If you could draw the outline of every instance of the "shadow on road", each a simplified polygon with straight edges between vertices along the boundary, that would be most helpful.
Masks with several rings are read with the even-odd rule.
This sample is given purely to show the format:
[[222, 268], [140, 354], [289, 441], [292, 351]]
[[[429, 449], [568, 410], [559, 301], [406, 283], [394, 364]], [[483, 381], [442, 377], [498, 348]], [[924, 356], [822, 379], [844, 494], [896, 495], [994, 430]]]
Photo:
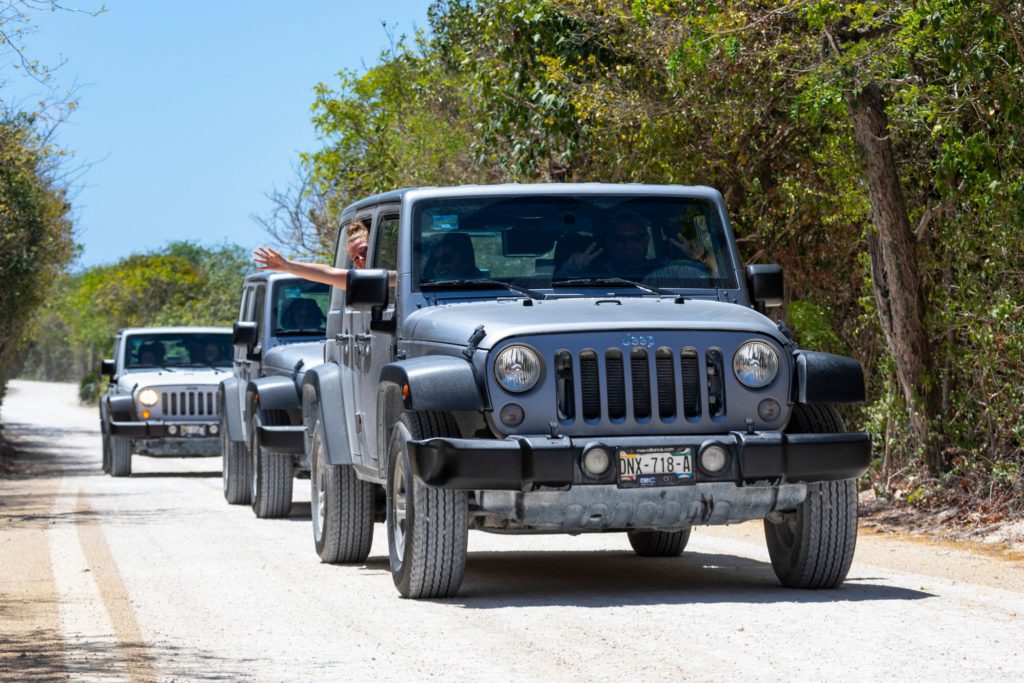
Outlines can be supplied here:
[[223, 475], [220, 470], [215, 471], [195, 472], [151, 472], [131, 473], [131, 478], [189, 478], [219, 478]]
[[[612, 606], [645, 604], [772, 603], [809, 603], [890, 600], [921, 600], [935, 595], [922, 591], [860, 582], [872, 579], [852, 575], [839, 589], [811, 591], [787, 589], [779, 585], [770, 564], [737, 556], [686, 551], [680, 558], [639, 558], [631, 552], [607, 551], [555, 551], [551, 552], [475, 552], [468, 555], [465, 578], [458, 596], [438, 602], [458, 604], [470, 609], [490, 609], [511, 607], [566, 606], [601, 608]], [[388, 569], [388, 558], [371, 557], [364, 567], [375, 571]]]
[[184, 648], [169, 644], [151, 643], [118, 643], [114, 640], [97, 640], [77, 637], [69, 642], [62, 639], [60, 634], [46, 628], [20, 632], [13, 636], [0, 633], [0, 678], [6, 680], [44, 681], [84, 677], [89, 680], [110, 680], [120, 678], [119, 669], [125, 660], [150, 663], [153, 658], [161, 662], [160, 678], [195, 680], [247, 680], [251, 675], [253, 660], [223, 658], [197, 648]]

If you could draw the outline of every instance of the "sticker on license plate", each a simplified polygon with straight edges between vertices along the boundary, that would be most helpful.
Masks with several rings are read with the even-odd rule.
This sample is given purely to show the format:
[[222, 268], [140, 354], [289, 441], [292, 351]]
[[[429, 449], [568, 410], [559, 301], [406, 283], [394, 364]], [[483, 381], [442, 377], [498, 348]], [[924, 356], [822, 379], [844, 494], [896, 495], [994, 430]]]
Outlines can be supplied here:
[[182, 425], [180, 429], [182, 436], [205, 436], [205, 427], [202, 425]]
[[693, 465], [693, 447], [675, 448], [654, 447], [639, 449], [619, 449], [618, 454], [618, 465], [619, 469], [618, 486], [622, 488], [638, 488], [677, 485], [692, 482], [694, 478]]

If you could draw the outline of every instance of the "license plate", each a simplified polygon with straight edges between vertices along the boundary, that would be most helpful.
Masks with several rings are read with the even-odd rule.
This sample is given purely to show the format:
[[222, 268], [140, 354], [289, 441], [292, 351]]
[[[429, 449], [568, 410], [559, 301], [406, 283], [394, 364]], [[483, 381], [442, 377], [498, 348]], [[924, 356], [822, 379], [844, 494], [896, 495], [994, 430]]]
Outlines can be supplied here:
[[182, 425], [180, 428], [180, 433], [184, 436], [205, 436], [205, 427], [202, 425]]
[[676, 448], [654, 447], [639, 449], [620, 449], [617, 454], [619, 472], [618, 483], [619, 488], [637, 488], [679, 485], [692, 482], [694, 478], [693, 465], [694, 448], [690, 447]]

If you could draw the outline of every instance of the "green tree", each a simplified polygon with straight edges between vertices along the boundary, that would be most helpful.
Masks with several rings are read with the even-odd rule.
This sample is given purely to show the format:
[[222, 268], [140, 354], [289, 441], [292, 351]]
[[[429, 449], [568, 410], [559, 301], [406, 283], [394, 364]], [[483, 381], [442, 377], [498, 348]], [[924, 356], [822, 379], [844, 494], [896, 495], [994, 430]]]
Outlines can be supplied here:
[[64, 191], [53, 178], [54, 152], [41, 141], [28, 117], [0, 119], [0, 276], [5, 284], [0, 289], [0, 400], [16, 366], [28, 324], [34, 311], [44, 300], [50, 285], [73, 258], [75, 251], [69, 210]]

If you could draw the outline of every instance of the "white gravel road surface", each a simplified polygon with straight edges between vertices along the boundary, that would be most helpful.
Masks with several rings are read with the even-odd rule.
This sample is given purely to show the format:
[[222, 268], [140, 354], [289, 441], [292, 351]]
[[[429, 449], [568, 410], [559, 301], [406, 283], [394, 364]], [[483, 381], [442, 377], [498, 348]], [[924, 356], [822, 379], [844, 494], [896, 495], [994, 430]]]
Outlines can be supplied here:
[[399, 599], [387, 569], [386, 533], [379, 524], [368, 563], [344, 567], [321, 565], [313, 549], [307, 481], [297, 481], [292, 516], [283, 520], [257, 520], [247, 506], [228, 506], [221, 495], [220, 460], [134, 457], [132, 477], [117, 480], [101, 474], [97, 410], [78, 406], [71, 385], [13, 381], [1, 412], [7, 438], [19, 448], [21, 472], [0, 474], [0, 678], [7, 680], [314, 680], [613, 681], [626, 680], [1024, 680], [1024, 561], [968, 547], [886, 537], [862, 530], [850, 578], [840, 590], [811, 592], [782, 589], [772, 573], [759, 524], [695, 529], [685, 554], [676, 560], [634, 557], [624, 534], [524, 537], [471, 533], [465, 583], [455, 599], [419, 602]]

